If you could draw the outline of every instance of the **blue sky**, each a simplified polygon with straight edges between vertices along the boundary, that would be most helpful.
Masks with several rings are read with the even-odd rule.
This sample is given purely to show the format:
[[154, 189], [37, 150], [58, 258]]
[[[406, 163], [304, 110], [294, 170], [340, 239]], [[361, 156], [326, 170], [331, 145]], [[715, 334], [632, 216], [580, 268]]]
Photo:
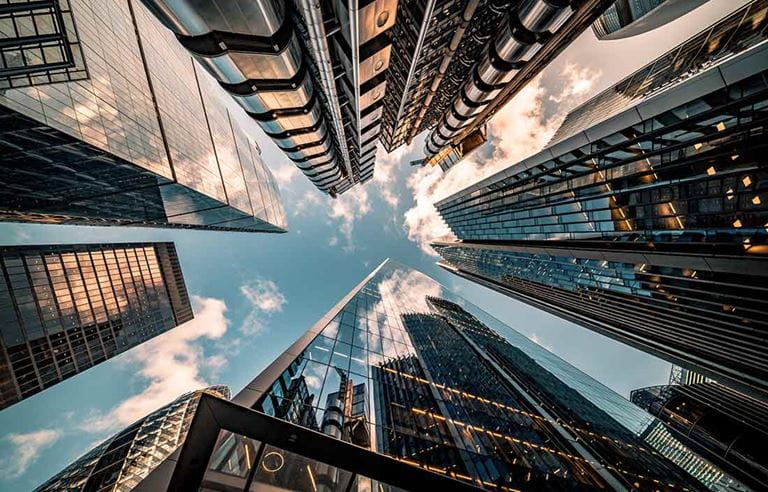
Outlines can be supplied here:
[[19, 244], [170, 240], [176, 243], [189, 292], [193, 297], [197, 319], [149, 342], [0, 412], [0, 490], [27, 490], [43, 482], [108, 435], [182, 393], [206, 384], [227, 384], [235, 394], [387, 256], [423, 272], [625, 396], [634, 388], [666, 381], [669, 364], [439, 270], [425, 242], [447, 232], [431, 205], [434, 201], [538, 150], [545, 144], [566, 111], [747, 1], [713, 0], [690, 15], [652, 33], [624, 41], [597, 43], [590, 31], [584, 34], [499, 114], [489, 127], [490, 144], [445, 175], [438, 169], [414, 169], [407, 164], [421, 155], [423, 139], [388, 156], [380, 149], [374, 180], [334, 201], [320, 194], [256, 128], [252, 134], [264, 150], [264, 159], [278, 177], [291, 232], [279, 235], [139, 228], [47, 226], [0, 224], [2, 244]]

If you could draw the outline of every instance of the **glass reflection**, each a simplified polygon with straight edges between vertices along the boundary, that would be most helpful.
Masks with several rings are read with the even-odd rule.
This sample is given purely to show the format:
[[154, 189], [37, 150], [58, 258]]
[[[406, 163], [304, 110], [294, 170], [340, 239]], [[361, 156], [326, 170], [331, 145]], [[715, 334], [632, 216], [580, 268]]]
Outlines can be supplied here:
[[[645, 440], [655, 420], [625, 399], [420, 273], [387, 261], [354, 296], [290, 366], [257, 405], [257, 409], [403, 461], [489, 489], [518, 488], [557, 490], [588, 490], [621, 484], [629, 488], [659, 487], [658, 480], [668, 489], [699, 489], [703, 485], [715, 490], [740, 490], [740, 485], [666, 435], [662, 446], [657, 435], [652, 441]], [[681, 464], [697, 463], [682, 470]]]

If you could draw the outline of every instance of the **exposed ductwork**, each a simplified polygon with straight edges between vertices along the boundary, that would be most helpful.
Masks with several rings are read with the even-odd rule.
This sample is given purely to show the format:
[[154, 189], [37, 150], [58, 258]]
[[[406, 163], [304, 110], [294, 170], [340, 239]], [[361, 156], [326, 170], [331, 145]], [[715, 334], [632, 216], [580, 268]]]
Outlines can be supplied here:
[[[394, 23], [397, 0], [375, 0], [359, 8], [356, 3], [337, 2], [323, 11], [319, 3], [306, 0], [260, 0], [141, 0], [175, 34], [180, 42], [220, 83], [317, 187], [333, 196], [372, 175], [377, 135], [375, 111], [366, 111], [383, 93], [383, 76], [388, 64], [387, 45], [380, 39], [374, 39]], [[337, 85], [337, 78], [346, 77], [350, 83]], [[375, 76], [379, 76], [375, 83], [362, 86]], [[333, 36], [343, 36], [343, 43]], [[300, 16], [291, 10], [298, 7]]]
[[421, 107], [414, 123], [411, 127], [411, 131], [407, 140], [410, 141], [415, 135], [426, 113], [432, 102], [440, 84], [444, 77], [447, 71], [451, 61], [458, 48], [460, 42], [479, 4], [479, 0], [469, 0], [464, 9], [461, 22], [455, 31], [448, 46], [448, 50], [442, 58], [436, 74], [433, 80], [428, 93]]
[[546, 38], [546, 33], [557, 30], [571, 13], [568, 0], [523, 0], [510, 10], [502, 28], [495, 38], [489, 43], [481, 60], [475, 64], [470, 75], [435, 128], [427, 138], [425, 150], [428, 157], [436, 155], [443, 148], [450, 144], [454, 136], [471, 123], [474, 119], [514, 76], [521, 67], [541, 46], [541, 41]]
[[[179, 40], [257, 122], [262, 128], [315, 185], [326, 192], [343, 178], [333, 134], [330, 132], [295, 29], [285, 9], [285, 4], [275, 0], [230, 0], [230, 9], [222, 9], [213, 1], [191, 0], [145, 0], [145, 3], [166, 26], [173, 30]], [[233, 10], [237, 10], [237, 16], [225, 14]]]

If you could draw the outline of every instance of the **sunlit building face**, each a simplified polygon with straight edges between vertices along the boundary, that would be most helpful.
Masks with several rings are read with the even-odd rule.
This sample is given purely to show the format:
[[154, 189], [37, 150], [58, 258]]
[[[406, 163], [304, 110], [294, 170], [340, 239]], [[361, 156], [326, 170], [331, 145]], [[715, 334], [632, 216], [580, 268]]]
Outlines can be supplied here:
[[43, 3], [16, 2], [14, 14], [2, 19], [16, 30], [7, 33], [9, 46], [14, 47], [14, 33], [30, 44], [25, 60], [35, 60], [35, 33], [43, 38], [37, 43], [51, 43], [47, 29], [63, 29], [55, 20], [58, 10], [64, 23], [72, 67], [35, 66], [35, 74], [0, 76], [0, 175], [0, 221], [102, 225], [133, 225], [255, 232], [286, 232], [287, 224], [276, 183], [250, 133], [258, 126], [248, 127], [240, 109], [215, 80], [179, 45], [177, 39], [139, 2], [102, 0], [97, 8], [71, 8], [69, 0]]
[[173, 243], [97, 244], [75, 245], [13, 246], [0, 248], [0, 331], [3, 349], [0, 367], [0, 408], [5, 408], [177, 326], [193, 317], [177, 254]]

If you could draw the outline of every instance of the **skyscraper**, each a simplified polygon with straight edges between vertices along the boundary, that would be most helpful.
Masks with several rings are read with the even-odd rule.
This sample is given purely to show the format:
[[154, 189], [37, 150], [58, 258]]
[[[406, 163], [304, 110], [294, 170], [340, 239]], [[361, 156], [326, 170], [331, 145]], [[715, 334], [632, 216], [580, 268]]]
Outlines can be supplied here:
[[450, 271], [748, 393], [768, 397], [768, 348], [763, 341], [768, 331], [765, 289], [768, 285], [768, 215], [763, 156], [766, 149], [765, 102], [768, 98], [768, 44], [766, 40], [768, 0], [755, 0], [572, 111], [544, 150], [435, 204], [458, 240], [433, 244]]
[[[453, 22], [459, 26], [454, 32], [439, 25], [448, 14], [446, 6], [432, 19], [424, 16], [422, 33], [435, 29], [439, 38], [425, 47], [423, 53], [418, 52], [411, 69], [417, 74], [417, 85], [405, 88], [404, 96], [410, 97], [403, 122], [399, 122], [394, 142], [409, 141], [418, 133], [429, 130], [426, 142], [424, 164], [448, 169], [485, 141], [485, 124], [491, 117], [591, 24], [612, 1], [522, 0], [514, 2], [499, 1], [467, 2], [463, 12]], [[434, 45], [443, 46], [443, 50], [433, 51]]]
[[207, 388], [187, 393], [165, 406], [138, 420], [89, 451], [59, 473], [34, 490], [38, 492], [67, 490], [73, 492], [97, 491], [104, 492], [129, 492], [156, 467], [177, 448], [184, 443], [191, 422], [202, 394], [207, 394], [218, 398], [229, 399], [230, 395], [229, 390], [226, 386], [212, 386]]
[[589, 0], [574, 2], [567, 0], [475, 0], [458, 2], [450, 0], [375, 0], [359, 5], [353, 2], [313, 2], [309, 0], [257, 0], [222, 2], [142, 0], [235, 98], [275, 142], [320, 189], [334, 196], [372, 178], [377, 142], [390, 152], [424, 131], [431, 130], [426, 163], [448, 168], [484, 141], [484, 123], [526, 83], [596, 19], [612, 0]]
[[616, 40], [644, 33], [652, 30], [670, 22], [703, 4], [709, 0], [616, 0], [595, 22], [591, 28], [599, 40]]
[[[144, 488], [168, 486], [170, 490], [203, 489], [251, 490], [263, 483], [292, 490], [313, 490], [321, 485], [330, 489], [389, 490], [385, 476], [381, 488], [360, 478], [371, 459], [395, 460], [423, 470], [419, 481], [397, 486], [411, 490], [442, 490], [421, 485], [430, 477], [449, 478], [453, 488], [500, 490], [570, 490], [667, 488], [671, 490], [745, 490], [740, 484], [715, 468], [702, 484], [683, 470], [682, 465], [698, 458], [669, 435], [665, 442], [679, 453], [664, 457], [665, 447], [656, 448], [641, 437], [655, 419], [604, 386], [417, 271], [386, 260], [233, 399], [234, 405], [218, 405], [196, 420], [183, 449], [172, 459], [175, 469], [152, 475]], [[352, 448], [363, 458], [351, 459]]]
[[119, 244], [103, 244], [8, 246], [0, 247], [0, 379], [0, 409], [5, 408], [192, 319], [193, 315], [174, 243], [123, 243]]
[[14, 66], [0, 72], [0, 220], [99, 225], [128, 225], [268, 232], [284, 232], [287, 225], [275, 182], [250, 134], [251, 120], [237, 121], [240, 108], [137, 0], [80, 1], [73, 10], [68, 0], [46, 2], [13, 2], [2, 5], [0, 16], [4, 26], [2, 51], [4, 63]]
[[768, 439], [768, 403], [750, 397], [713, 381], [689, 382], [683, 380], [676, 384], [646, 387], [631, 391], [631, 401], [659, 419], [658, 425], [693, 450], [741, 481], [757, 490], [763, 488], [768, 481], [768, 456], [764, 444]]
[[335, 196], [372, 177], [382, 111], [381, 102], [386, 86], [386, 74], [390, 59], [390, 41], [386, 34], [396, 21], [397, 0], [376, 0], [362, 3], [273, 0], [240, 0], [203, 2], [158, 0], [142, 0], [175, 35], [180, 42], [223, 86], [311, 181], [321, 190]]

